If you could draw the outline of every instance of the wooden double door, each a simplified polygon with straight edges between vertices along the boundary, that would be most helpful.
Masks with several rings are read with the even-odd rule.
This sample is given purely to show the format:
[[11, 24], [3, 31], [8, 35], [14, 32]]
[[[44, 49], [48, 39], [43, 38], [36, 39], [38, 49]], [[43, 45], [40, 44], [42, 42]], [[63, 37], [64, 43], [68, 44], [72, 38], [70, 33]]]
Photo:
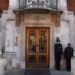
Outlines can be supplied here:
[[49, 58], [50, 54], [49, 56], [50, 52], [50, 43], [49, 45], [50, 39], [49, 41], [50, 37], [50, 29], [49, 28], [45, 28], [41, 27], [42, 28], [34, 27], [28, 27], [26, 30], [26, 34], [27, 32], [26, 37], [26, 64], [27, 68], [45, 68], [49, 67]]

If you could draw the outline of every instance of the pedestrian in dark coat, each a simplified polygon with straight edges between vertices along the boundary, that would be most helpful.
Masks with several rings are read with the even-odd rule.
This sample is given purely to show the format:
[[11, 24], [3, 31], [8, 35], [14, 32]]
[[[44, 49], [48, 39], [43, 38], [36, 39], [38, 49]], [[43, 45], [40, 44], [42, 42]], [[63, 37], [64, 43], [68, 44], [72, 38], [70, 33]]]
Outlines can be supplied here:
[[62, 53], [63, 50], [62, 45], [60, 42], [59, 37], [58, 39], [57, 37], [56, 42], [54, 46], [55, 54], [55, 68], [56, 70], [60, 70], [60, 65]]
[[65, 49], [64, 53], [64, 57], [66, 60], [66, 67], [67, 71], [71, 71], [71, 59], [73, 56], [73, 48], [72, 48], [70, 43], [68, 43], [68, 45]]

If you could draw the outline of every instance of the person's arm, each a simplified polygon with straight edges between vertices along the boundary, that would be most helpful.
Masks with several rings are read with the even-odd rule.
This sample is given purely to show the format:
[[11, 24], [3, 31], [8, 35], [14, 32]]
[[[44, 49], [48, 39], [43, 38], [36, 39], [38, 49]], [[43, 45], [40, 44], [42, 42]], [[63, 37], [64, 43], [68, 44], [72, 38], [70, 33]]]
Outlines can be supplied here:
[[73, 56], [74, 49], [72, 47], [72, 58]]

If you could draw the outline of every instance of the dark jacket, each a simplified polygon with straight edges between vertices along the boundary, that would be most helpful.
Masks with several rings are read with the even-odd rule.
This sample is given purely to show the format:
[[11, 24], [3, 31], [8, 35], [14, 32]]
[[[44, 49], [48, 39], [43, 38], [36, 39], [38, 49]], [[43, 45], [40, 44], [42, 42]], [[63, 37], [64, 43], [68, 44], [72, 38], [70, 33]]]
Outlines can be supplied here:
[[65, 58], [69, 58], [73, 57], [73, 48], [71, 47], [66, 47], [64, 52], [64, 56]]
[[55, 58], [61, 57], [62, 51], [63, 51], [62, 44], [60, 43], [56, 43], [54, 47], [55, 53]]

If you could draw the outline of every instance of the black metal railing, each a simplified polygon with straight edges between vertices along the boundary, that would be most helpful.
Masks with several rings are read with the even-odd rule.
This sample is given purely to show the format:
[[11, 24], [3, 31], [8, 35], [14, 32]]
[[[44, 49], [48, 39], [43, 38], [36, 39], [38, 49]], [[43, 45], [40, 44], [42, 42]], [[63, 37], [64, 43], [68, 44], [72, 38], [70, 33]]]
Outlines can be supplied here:
[[23, 8], [21, 9], [26, 8], [44, 8], [57, 9], [57, 1], [59, 0], [19, 0], [19, 8]]

